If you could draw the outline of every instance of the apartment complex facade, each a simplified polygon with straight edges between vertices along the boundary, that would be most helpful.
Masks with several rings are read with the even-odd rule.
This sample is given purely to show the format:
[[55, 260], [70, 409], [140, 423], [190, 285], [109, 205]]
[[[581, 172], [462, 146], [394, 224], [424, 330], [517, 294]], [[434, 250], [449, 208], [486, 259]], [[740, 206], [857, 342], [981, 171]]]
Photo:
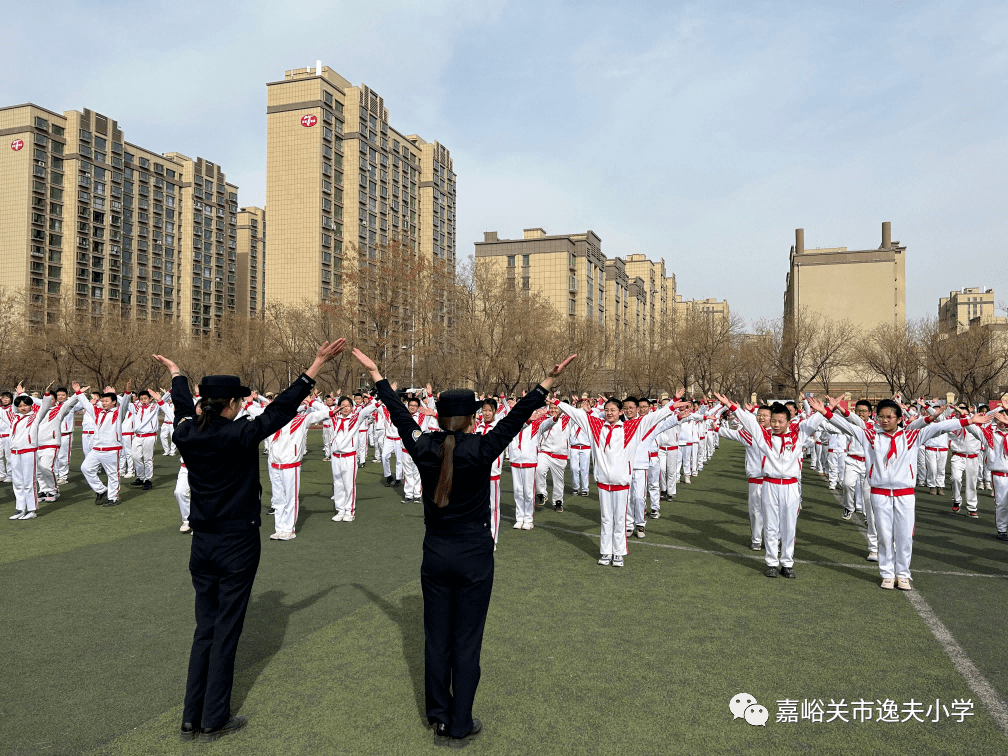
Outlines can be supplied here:
[[383, 98], [365, 85], [355, 86], [335, 71], [318, 63], [315, 67], [286, 71], [284, 79], [267, 84], [267, 206], [270, 216], [270, 274], [266, 281], [266, 299], [289, 304], [335, 300], [343, 297], [343, 269], [376, 258], [380, 245], [401, 243], [432, 260], [443, 260], [453, 272], [456, 259], [456, 176], [450, 152], [442, 145], [392, 128]]
[[188, 322], [194, 334], [208, 334], [224, 312], [238, 313], [236, 265], [237, 187], [227, 182], [224, 172], [212, 162], [175, 153], [161, 154], [128, 142], [116, 121], [89, 109], [59, 113], [31, 104], [0, 108], [0, 135], [7, 141], [0, 163], [0, 261], [8, 288], [28, 292], [30, 323], [54, 322], [65, 303], [73, 302], [76, 310], [98, 316], [113, 314], [142, 319]]
[[994, 289], [985, 287], [964, 287], [960, 290], [950, 292], [950, 296], [940, 298], [938, 310], [938, 326], [942, 333], [961, 333], [969, 329], [975, 320], [977, 325], [992, 325], [1004, 322], [1004, 316], [996, 316], [996, 302]]
[[631, 279], [639, 278], [644, 295], [645, 309], [643, 328], [646, 336], [657, 334], [660, 324], [666, 321], [669, 311], [668, 304], [675, 299], [675, 281], [673, 275], [672, 282], [671, 299], [668, 288], [669, 278], [666, 274], [664, 260], [655, 261], [649, 260], [645, 254], [630, 254], [624, 258], [627, 276]]
[[261, 314], [265, 299], [266, 231], [266, 218], [265, 209], [253, 206], [239, 209], [237, 231], [237, 281], [242, 282], [247, 281], [247, 286], [243, 285], [235, 293], [239, 312], [247, 312], [251, 318]]
[[796, 241], [790, 252], [790, 269], [787, 277], [784, 304], [785, 322], [792, 322], [805, 308], [829, 317], [848, 320], [866, 332], [882, 324], [904, 325], [906, 314], [905, 274], [905, 246], [891, 240], [891, 224], [885, 221], [882, 225], [882, 243], [878, 249], [851, 251], [844, 247], [806, 249], [804, 243], [804, 229], [796, 229]]
[[709, 320], [720, 319], [730, 323], [730, 307], [727, 300], [718, 300], [714, 298], [684, 300], [681, 295], [675, 294], [673, 300], [673, 312], [675, 316], [690, 311], [700, 314]]

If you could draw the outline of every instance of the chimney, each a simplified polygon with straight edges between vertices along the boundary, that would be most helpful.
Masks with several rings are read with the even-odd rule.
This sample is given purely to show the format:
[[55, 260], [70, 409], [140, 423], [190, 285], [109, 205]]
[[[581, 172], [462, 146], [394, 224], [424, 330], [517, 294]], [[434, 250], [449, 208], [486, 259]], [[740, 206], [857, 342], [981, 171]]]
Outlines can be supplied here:
[[484, 234], [484, 242], [494, 242], [498, 241], [498, 231], [485, 231]]
[[321, 76], [322, 70], [322, 64], [321, 60], [317, 60], [315, 70], [315, 75], [317, 76]]
[[882, 222], [882, 242], [881, 249], [887, 249], [891, 248], [891, 222]]
[[799, 255], [804, 253], [804, 229], [798, 228], [795, 232], [795, 237], [796, 241], [795, 248], [795, 253]]

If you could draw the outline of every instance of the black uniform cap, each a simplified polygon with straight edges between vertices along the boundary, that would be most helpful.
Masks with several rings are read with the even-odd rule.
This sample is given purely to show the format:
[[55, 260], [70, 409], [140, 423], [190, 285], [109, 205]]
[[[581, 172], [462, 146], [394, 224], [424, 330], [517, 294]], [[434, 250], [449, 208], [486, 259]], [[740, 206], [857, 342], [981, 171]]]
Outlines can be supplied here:
[[476, 414], [482, 406], [482, 402], [477, 399], [474, 391], [461, 389], [451, 389], [441, 393], [436, 402], [436, 408], [439, 415], [448, 417], [453, 416], [464, 416]]
[[243, 398], [251, 394], [251, 390], [247, 387], [241, 385], [241, 381], [237, 376], [227, 375], [212, 375], [203, 377], [199, 385], [199, 394], [201, 398], [230, 398], [234, 397]]

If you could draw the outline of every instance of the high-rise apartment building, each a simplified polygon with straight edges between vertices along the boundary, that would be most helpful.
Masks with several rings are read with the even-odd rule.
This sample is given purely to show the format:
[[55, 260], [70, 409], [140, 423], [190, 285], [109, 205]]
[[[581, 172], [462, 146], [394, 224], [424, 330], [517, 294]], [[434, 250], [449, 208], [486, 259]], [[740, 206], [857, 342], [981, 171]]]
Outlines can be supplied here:
[[614, 343], [618, 345], [626, 339], [629, 332], [629, 323], [631, 319], [629, 282], [624, 261], [618, 257], [605, 260], [606, 294], [606, 305], [605, 310], [607, 335], [612, 338]]
[[247, 285], [238, 290], [236, 296], [239, 311], [254, 316], [261, 314], [265, 298], [266, 230], [266, 214], [264, 209], [252, 206], [240, 209], [238, 213], [237, 240], [237, 278], [239, 282], [247, 280]]
[[719, 301], [715, 298], [684, 300], [681, 295], [676, 294], [673, 299], [674, 314], [678, 315], [689, 310], [700, 314], [709, 320], [718, 318], [730, 322], [730, 308], [727, 300]]
[[804, 229], [796, 229], [796, 242], [790, 252], [790, 267], [784, 301], [784, 316], [787, 323], [806, 307], [810, 310], [835, 319], [846, 319], [866, 331], [882, 324], [904, 325], [905, 321], [905, 246], [891, 240], [891, 224], [885, 221], [882, 225], [882, 245], [877, 249], [850, 251], [845, 247], [806, 249], [804, 245]]
[[60, 114], [31, 104], [0, 108], [0, 134], [10, 140], [0, 159], [0, 261], [8, 287], [28, 291], [32, 324], [55, 320], [63, 303], [72, 301], [77, 309], [97, 316], [110, 313], [150, 320], [187, 320], [196, 334], [206, 334], [225, 311], [236, 312], [235, 275], [237, 191], [217, 165], [199, 158], [194, 160], [177, 153], [161, 154], [128, 142], [115, 120], [87, 109]]
[[381, 244], [400, 242], [432, 260], [442, 260], [453, 270], [455, 262], [456, 177], [449, 151], [442, 145], [400, 132], [391, 126], [383, 98], [365, 85], [355, 86], [332, 69], [319, 65], [285, 72], [285, 79], [267, 84], [267, 204], [270, 216], [270, 274], [267, 280], [267, 299], [293, 304], [322, 301], [342, 296], [344, 265], [357, 265], [358, 260], [344, 260], [354, 250], [364, 259], [374, 259]]
[[542, 228], [524, 229], [523, 239], [499, 239], [496, 231], [484, 233], [484, 241], [475, 243], [475, 261], [477, 265], [492, 267], [513, 289], [542, 292], [561, 316], [579, 316], [601, 324], [605, 322], [606, 292], [606, 260], [601, 250], [601, 239], [590, 230], [582, 234], [548, 235]]
[[940, 331], [946, 333], [961, 333], [969, 329], [973, 319], [979, 319], [979, 326], [997, 322], [995, 307], [995, 295], [993, 289], [984, 287], [965, 287], [958, 291], [951, 291], [949, 297], [940, 298], [938, 313], [938, 323]]
[[[645, 254], [632, 254], [625, 257], [626, 272], [628, 277], [632, 279], [638, 277], [642, 280], [646, 307], [646, 326], [648, 334], [655, 335], [668, 313], [668, 298], [667, 281], [664, 260], [655, 261], [649, 260]], [[674, 300], [675, 292], [673, 279], [673, 287], [672, 296]]]

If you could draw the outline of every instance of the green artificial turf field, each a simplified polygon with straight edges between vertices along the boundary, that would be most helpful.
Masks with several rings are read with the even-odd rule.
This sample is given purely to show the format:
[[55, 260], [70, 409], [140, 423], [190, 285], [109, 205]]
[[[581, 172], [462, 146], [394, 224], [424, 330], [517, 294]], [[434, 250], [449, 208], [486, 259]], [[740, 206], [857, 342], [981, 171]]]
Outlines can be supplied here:
[[[865, 562], [866, 543], [855, 522], [842, 522], [838, 504], [817, 475], [807, 472], [797, 532], [797, 580], [765, 579], [762, 554], [750, 551], [741, 447], [725, 441], [706, 470], [649, 524], [645, 541], [632, 541], [624, 569], [598, 567], [598, 497], [567, 498], [564, 512], [540, 511], [533, 531], [516, 531], [503, 519], [475, 709], [486, 729], [469, 754], [837, 753], [990, 754], [1008, 752], [1008, 736], [978, 698], [905, 594], [880, 590], [877, 566]], [[8, 484], [0, 492], [0, 601], [7, 651], [0, 660], [0, 754], [190, 754], [205, 749], [221, 754], [414, 754], [434, 751], [431, 733], [423, 727], [423, 629], [419, 576], [423, 512], [380, 485], [380, 466], [369, 463], [358, 479], [358, 514], [354, 523], [332, 523], [330, 467], [321, 459], [320, 434], [313, 430], [302, 480], [298, 538], [288, 543], [268, 541], [273, 518], [265, 518], [263, 556], [238, 654], [233, 709], [250, 718], [246, 730], [211, 745], [177, 742], [193, 618], [192, 589], [187, 570], [189, 537], [178, 533], [179, 514], [172, 494], [179, 458], [155, 457], [155, 490], [146, 493], [126, 486], [121, 507], [97, 509], [79, 471], [79, 444], [69, 486], [35, 521], [9, 522], [14, 496]], [[1004, 646], [1008, 545], [993, 540], [992, 499], [982, 491], [979, 522], [949, 513], [950, 500], [918, 495], [914, 564], [916, 590], [1000, 698], [1008, 698], [1008, 658]], [[954, 715], [953, 700], [971, 699], [973, 713], [961, 722], [939, 710], [939, 721], [876, 722], [888, 698], [902, 720], [917, 701], [921, 720], [937, 700]], [[769, 711], [765, 728], [732, 717], [729, 700], [747, 692]], [[822, 701], [824, 720], [836, 715], [829, 702], [845, 702], [847, 722], [802, 719], [804, 700]], [[513, 516], [509, 473], [504, 472], [503, 514]], [[793, 705], [797, 722], [777, 722]]]

